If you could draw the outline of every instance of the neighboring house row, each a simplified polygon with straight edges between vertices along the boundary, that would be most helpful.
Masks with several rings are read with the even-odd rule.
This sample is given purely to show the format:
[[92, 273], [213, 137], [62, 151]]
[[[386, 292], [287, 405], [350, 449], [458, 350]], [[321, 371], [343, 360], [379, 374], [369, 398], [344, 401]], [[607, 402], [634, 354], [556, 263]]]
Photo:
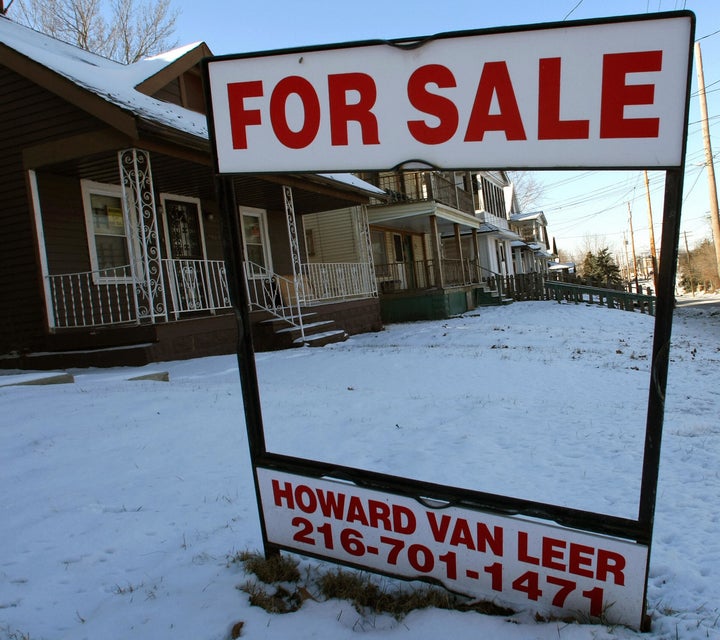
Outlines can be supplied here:
[[452, 172], [433, 171], [362, 173], [363, 179], [384, 189], [392, 202], [372, 201], [368, 211], [375, 269], [384, 322], [443, 318], [462, 313], [481, 305], [504, 302], [500, 283], [508, 277], [528, 273], [546, 273], [550, 255], [546, 230], [547, 222], [543, 214], [533, 214], [532, 234], [528, 234], [527, 221], [518, 213], [513, 184], [505, 171]]
[[[0, 369], [128, 365], [233, 352], [237, 343], [236, 319], [232, 312], [223, 255], [223, 233], [205, 113], [199, 62], [211, 53], [202, 42], [129, 65], [120, 65], [1, 18], [0, 25], [3, 136], [0, 140], [4, 202], [0, 225], [5, 241], [0, 287]], [[243, 274], [249, 298], [255, 348], [261, 350], [342, 340], [352, 333], [381, 330], [383, 322], [446, 317], [501, 300], [493, 290], [497, 277], [547, 269], [548, 246], [544, 214], [525, 217], [517, 211], [512, 185], [504, 172], [450, 172], [427, 171], [360, 175], [332, 174], [233, 177], [233, 192], [246, 260], [236, 268]]]

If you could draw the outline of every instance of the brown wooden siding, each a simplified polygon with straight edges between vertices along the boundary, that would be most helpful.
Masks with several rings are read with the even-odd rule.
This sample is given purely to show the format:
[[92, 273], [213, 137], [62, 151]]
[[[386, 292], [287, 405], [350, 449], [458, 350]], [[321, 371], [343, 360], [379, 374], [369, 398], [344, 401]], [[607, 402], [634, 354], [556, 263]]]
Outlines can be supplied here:
[[80, 184], [78, 179], [42, 173], [38, 173], [38, 185], [47, 250], [48, 268], [50, 274], [58, 274], [88, 271], [91, 269]]
[[268, 231], [273, 264], [273, 269], [276, 273], [287, 276], [292, 274], [293, 270], [287, 226], [287, 218], [284, 211], [267, 211]]
[[224, 258], [223, 240], [221, 219], [215, 202], [204, 200], [202, 204], [204, 230], [207, 254], [207, 258], [211, 260], [219, 260]]
[[163, 101], [178, 105], [182, 104], [181, 92], [179, 79], [176, 78], [159, 90], [153, 97]]
[[3, 89], [0, 104], [0, 121], [3, 125], [0, 140], [0, 191], [3, 205], [0, 211], [0, 235], [3, 239], [3, 249], [0, 253], [0, 298], [3, 310], [0, 314], [0, 354], [43, 348], [45, 330], [44, 305], [33, 218], [22, 160], [22, 147], [74, 134], [87, 132], [100, 127], [100, 123], [78, 109], [0, 64], [0, 85]]

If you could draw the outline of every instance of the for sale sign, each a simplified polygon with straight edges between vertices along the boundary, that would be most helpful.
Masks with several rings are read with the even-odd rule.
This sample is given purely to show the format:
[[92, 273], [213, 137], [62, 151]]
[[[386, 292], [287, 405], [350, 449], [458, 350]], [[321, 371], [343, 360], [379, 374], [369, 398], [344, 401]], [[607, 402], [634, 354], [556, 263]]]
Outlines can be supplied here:
[[669, 17], [622, 23], [564, 25], [551, 28], [433, 38], [419, 42], [360, 44], [268, 55], [216, 59], [208, 66], [218, 168], [221, 173], [304, 171], [385, 170], [413, 160], [444, 168], [638, 167], [643, 168], [677, 166], [681, 164], [691, 22], [690, 18]]
[[517, 517], [507, 517], [450, 506], [433, 507], [405, 497], [362, 488], [355, 485], [258, 468], [257, 473], [264, 519], [270, 542], [281, 547], [312, 555], [318, 555], [405, 578], [434, 578], [453, 591], [519, 608], [531, 607], [545, 615], [566, 615], [572, 611], [580, 617], [601, 617], [610, 623], [637, 626], [642, 616], [648, 547], [626, 541], [553, 526]]
[[282, 548], [405, 578], [435, 579], [455, 591], [553, 615], [602, 616], [607, 622], [643, 626], [649, 549], [652, 537], [666, 385], [685, 156], [694, 16], [684, 12], [456, 34], [387, 43], [376, 42], [212, 58], [204, 61], [210, 132], [219, 180], [222, 209], [236, 254], [242, 256], [243, 242], [237, 223], [233, 174], [338, 171], [382, 171], [417, 162], [444, 169], [661, 168], [666, 170], [662, 244], [640, 498], [637, 520], [572, 509], [550, 502], [536, 502], [375, 473], [368, 470], [285, 456], [266, 449], [244, 287], [231, 268], [233, 289], [241, 316], [239, 357], [246, 423], [267, 552]]

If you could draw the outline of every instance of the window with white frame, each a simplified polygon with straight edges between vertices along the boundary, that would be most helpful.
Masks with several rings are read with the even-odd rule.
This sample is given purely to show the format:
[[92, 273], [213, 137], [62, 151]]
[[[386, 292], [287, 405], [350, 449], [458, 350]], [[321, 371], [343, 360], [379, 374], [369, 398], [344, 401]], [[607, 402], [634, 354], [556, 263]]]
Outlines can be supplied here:
[[95, 282], [110, 281], [131, 281], [129, 245], [122, 204], [122, 192], [120, 186], [83, 180], [81, 183], [91, 265]]

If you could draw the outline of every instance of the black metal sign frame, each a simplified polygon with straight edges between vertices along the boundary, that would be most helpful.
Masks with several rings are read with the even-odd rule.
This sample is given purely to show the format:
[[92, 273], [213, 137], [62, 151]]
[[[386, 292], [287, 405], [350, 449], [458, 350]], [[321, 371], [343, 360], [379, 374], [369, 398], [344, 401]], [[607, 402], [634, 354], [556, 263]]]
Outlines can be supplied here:
[[[524, 31], [547, 28], [647, 20], [660, 17], [689, 18], [691, 22], [691, 35], [689, 43], [682, 160], [679, 166], [665, 167], [665, 181], [661, 246], [654, 333], [638, 517], [631, 519], [463, 488], [452, 487], [325, 462], [279, 454], [267, 450], [263, 427], [262, 410], [250, 326], [248, 294], [242, 276], [243, 244], [232, 174], [217, 174], [217, 190], [224, 227], [225, 250], [229, 284], [238, 330], [237, 354], [244, 405], [244, 412], [259, 511], [263, 513], [257, 470], [264, 469], [292, 473], [309, 478], [335, 478], [364, 488], [418, 500], [431, 499], [480, 512], [536, 518], [568, 528], [632, 541], [648, 547], [648, 559], [653, 534], [674, 301], [675, 281], [678, 252], [691, 76], [695, 18], [689, 10], [668, 13], [574, 22], [463, 32], [459, 34], [443, 34], [433, 38]], [[288, 51], [217, 57], [204, 60], [204, 75], [207, 104], [212, 105], [208, 67], [215, 61], [283, 53]], [[265, 518], [260, 517], [265, 553], [274, 553], [285, 546], [268, 542]], [[350, 43], [343, 45], [290, 50], [297, 52], [364, 45], [368, 43]], [[211, 110], [209, 110], [210, 139], [215, 153], [215, 134]], [[328, 559], [322, 552], [303, 551], [306, 555]], [[558, 165], [551, 168], [569, 170], [584, 168]], [[360, 561], [342, 563], [366, 568]], [[428, 38], [414, 38], [412, 42], [421, 44]], [[410, 38], [389, 44], [406, 44]], [[644, 585], [647, 590], [647, 566]]]

